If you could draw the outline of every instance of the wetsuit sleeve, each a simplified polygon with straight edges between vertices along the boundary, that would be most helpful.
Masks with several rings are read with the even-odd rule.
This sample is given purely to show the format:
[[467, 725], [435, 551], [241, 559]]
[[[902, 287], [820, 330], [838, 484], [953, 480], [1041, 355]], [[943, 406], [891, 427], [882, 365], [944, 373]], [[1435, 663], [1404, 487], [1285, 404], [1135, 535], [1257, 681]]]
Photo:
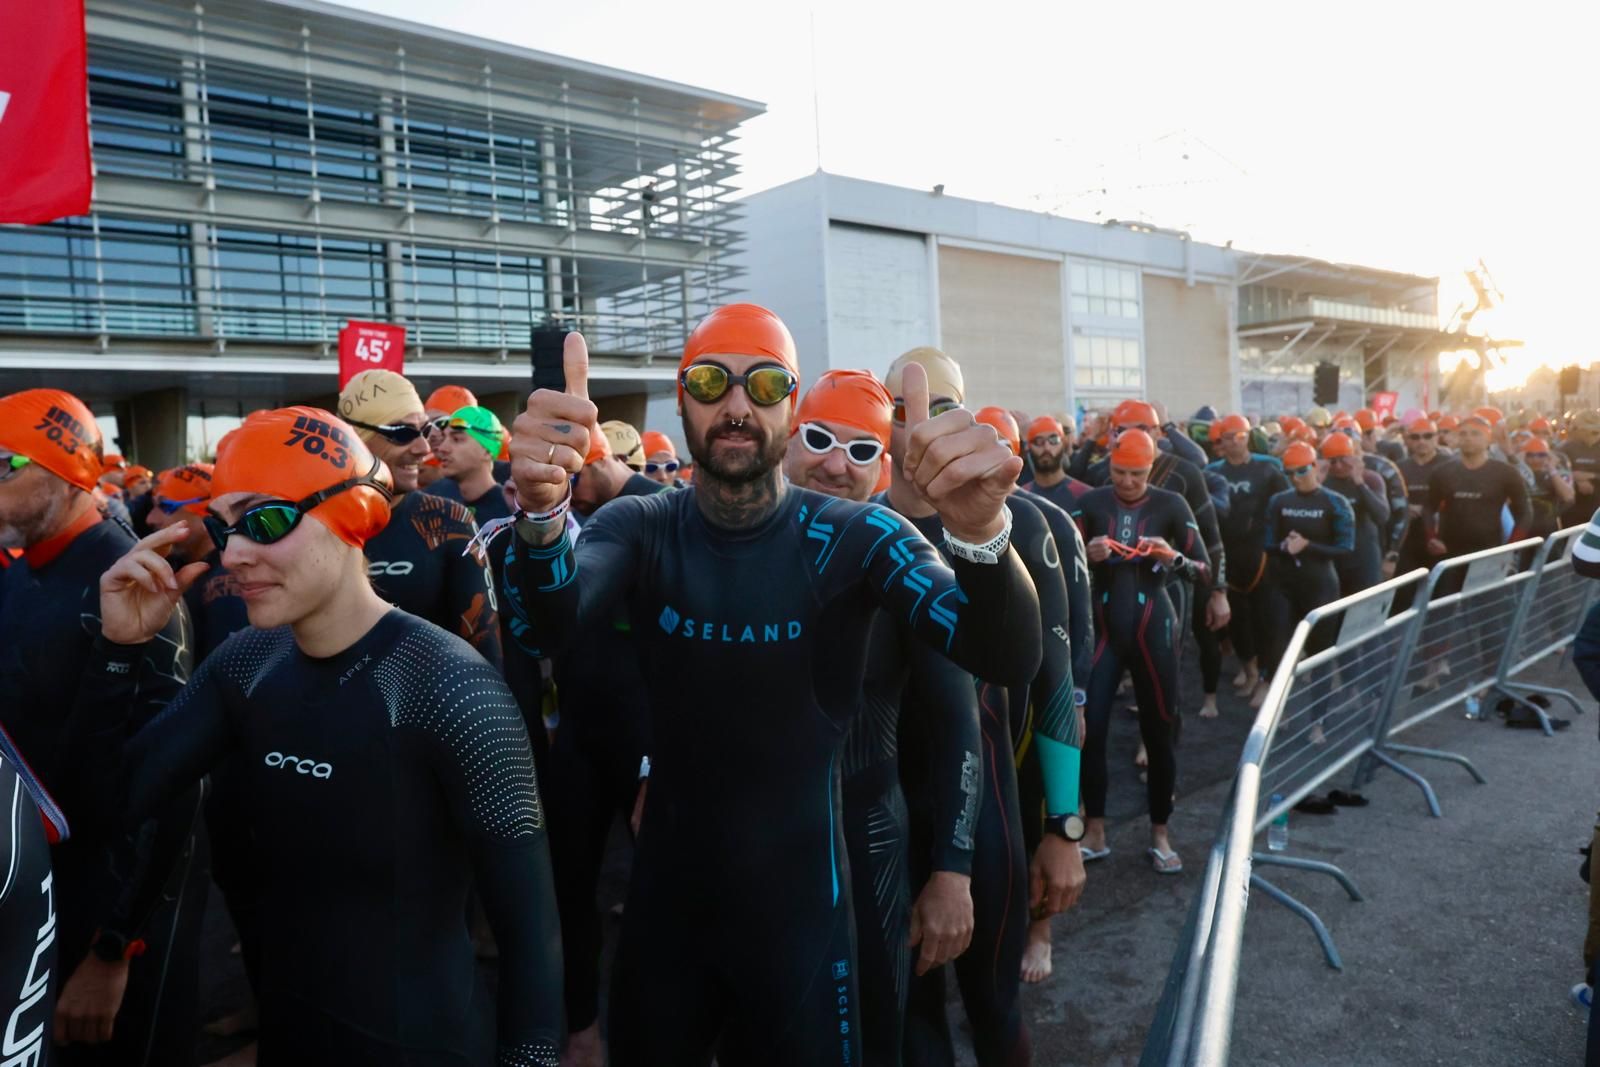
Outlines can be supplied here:
[[[1219, 524], [1202, 474], [1182, 472], [1185, 486], [1184, 497], [1201, 536], [1206, 558], [1206, 568], [1198, 581], [1203, 590], [1226, 587], [1226, 563]], [[1194, 553], [1184, 552], [1193, 559]]]
[[1513, 528], [1510, 540], [1515, 541], [1528, 536], [1532, 519], [1530, 498], [1527, 486], [1523, 478], [1511, 469], [1505, 478], [1507, 500], [1513, 522]]
[[1092, 588], [1085, 543], [1077, 523], [1067, 522], [1065, 532], [1057, 537], [1058, 547], [1061, 551], [1063, 572], [1067, 580], [1069, 602], [1071, 614], [1069, 628], [1073, 651], [1073, 677], [1076, 688], [1086, 688], [1092, 666], [1095, 640], [1093, 621]]
[[[1073, 693], [1072, 652], [1070, 637], [1070, 605], [1058, 547], [1041, 513], [1016, 522], [1035, 526], [1019, 545], [1038, 596], [1043, 635], [1041, 664], [1028, 693], [1035, 710], [1034, 740], [1044, 784], [1047, 815], [1076, 813], [1079, 805], [1079, 782], [1083, 733]], [[1019, 509], [1030, 505], [1025, 501], [1017, 501]]]
[[1231, 491], [1225, 478], [1218, 472], [1208, 466], [1201, 471], [1206, 481], [1207, 487], [1219, 525], [1229, 516], [1231, 509]]
[[1355, 525], [1354, 512], [1349, 502], [1338, 493], [1323, 489], [1322, 494], [1326, 498], [1330, 513], [1332, 543], [1326, 544], [1314, 541], [1309, 541], [1301, 552], [1309, 558], [1332, 559], [1348, 555], [1355, 550]]
[[1077, 449], [1073, 452], [1068, 465], [1068, 475], [1081, 481], [1088, 481], [1087, 475], [1090, 467], [1094, 461], [1095, 444], [1092, 438], [1085, 437]]
[[647, 502], [665, 499], [665, 495], [654, 497], [622, 497], [603, 506], [584, 525], [575, 547], [566, 530], [549, 545], [537, 546], [525, 541], [516, 529], [490, 548], [506, 554], [500, 610], [511, 613], [508, 625], [516, 652], [536, 659], [560, 653], [575, 639], [583, 623], [599, 619], [620, 601], [633, 582], [638, 554], [639, 526], [649, 518], [644, 512]]
[[1186, 460], [1198, 468], [1204, 468], [1208, 461], [1203, 449], [1174, 423], [1170, 422], [1162, 427], [1165, 439], [1174, 454]]
[[1385, 552], [1397, 552], [1403, 543], [1409, 521], [1408, 492], [1403, 475], [1395, 463], [1386, 460], [1380, 467], [1381, 477], [1387, 489], [1388, 506], [1386, 519], [1377, 520], [1385, 535]]
[[1269, 498], [1263, 517], [1263, 548], [1269, 554], [1281, 556], [1288, 555], [1281, 545], [1286, 535], [1281, 526], [1281, 492]]
[[1008, 545], [994, 565], [954, 559], [949, 567], [927, 539], [889, 510], [875, 505], [864, 524], [875, 532], [862, 565], [868, 572], [867, 587], [891, 617], [910, 626], [916, 635], [970, 673], [995, 685], [1025, 687], [1037, 673], [1042, 655], [1038, 594], [1015, 548]]
[[1186, 501], [1180, 498], [1174, 502], [1174, 536], [1168, 538], [1170, 544], [1176, 548], [1185, 561], [1173, 571], [1179, 578], [1197, 583], [1203, 587], [1210, 584], [1212, 559], [1194, 514]]
[[981, 731], [975, 684], [971, 676], [920, 640], [905, 640], [908, 671], [907, 689], [902, 707], [918, 709], [924, 720], [932, 775], [933, 832], [931, 847], [931, 869], [971, 875], [978, 804], [983, 793]]
[[1582, 576], [1590, 578], [1600, 578], [1600, 511], [1597, 511], [1582, 534], [1572, 548], [1571, 557], [1575, 572]]
[[471, 540], [476, 533], [475, 524], [461, 508], [464, 540], [448, 539], [445, 585], [447, 619], [452, 620], [454, 632], [482, 655], [484, 659], [498, 670], [503, 662], [497, 606], [491, 569], [481, 563], [470, 554], [462, 554], [453, 547]]
[[1385, 486], [1382, 478], [1370, 471], [1363, 471], [1364, 476], [1357, 488], [1363, 506], [1376, 524], [1381, 530], [1389, 520], [1391, 515], [1392, 500], [1385, 495]]

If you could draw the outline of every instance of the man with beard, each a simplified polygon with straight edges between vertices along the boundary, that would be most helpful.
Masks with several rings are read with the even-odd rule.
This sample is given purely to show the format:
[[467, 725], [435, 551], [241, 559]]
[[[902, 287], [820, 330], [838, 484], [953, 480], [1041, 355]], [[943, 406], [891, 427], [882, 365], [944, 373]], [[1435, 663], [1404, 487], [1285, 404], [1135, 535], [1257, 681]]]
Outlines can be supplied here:
[[906, 469], [945, 517], [954, 574], [925, 540], [886, 508], [843, 501], [787, 484], [781, 472], [798, 378], [794, 341], [780, 319], [764, 308], [738, 304], [718, 308], [692, 332], [679, 365], [684, 434], [696, 464], [694, 491], [615, 500], [586, 523], [575, 551], [561, 520], [598, 419], [587, 397], [588, 352], [580, 335], [567, 336], [566, 391], [537, 390], [515, 424], [511, 451], [520, 509], [507, 576], [535, 644], [553, 655], [582, 633], [580, 626], [627, 602], [652, 703], [652, 785], [640, 833], [610, 1002], [613, 1064], [706, 1063], [714, 1054], [724, 1067], [855, 1062], [860, 1017], [848, 880], [842, 868], [838, 761], [843, 734], [860, 705], [868, 634], [879, 607], [967, 669], [1016, 685], [1031, 679], [1041, 657], [1037, 599], [1010, 546], [1005, 493], [1021, 462], [964, 410], [929, 418], [926, 378], [908, 374]]
[[1029, 424], [1026, 436], [1034, 476], [1022, 489], [1044, 497], [1060, 508], [1069, 511], [1079, 497], [1090, 489], [1088, 485], [1069, 475], [1063, 467], [1071, 446], [1070, 435], [1063, 424], [1049, 415], [1038, 417]]
[[1396, 573], [1405, 574], [1418, 567], [1432, 566], [1426, 549], [1427, 533], [1422, 518], [1429, 496], [1431, 477], [1451, 459], [1438, 448], [1439, 432], [1434, 422], [1427, 419], [1415, 419], [1406, 427], [1405, 440], [1408, 456], [1399, 466], [1407, 488], [1409, 521], [1397, 561]]
[[[1431, 479], [1424, 521], [1429, 533], [1426, 549], [1434, 559], [1458, 557], [1520, 539], [1531, 524], [1526, 482], [1510, 464], [1489, 457], [1489, 440], [1492, 429], [1487, 418], [1474, 413], [1462, 421], [1458, 434], [1459, 454], [1456, 460], [1442, 467]], [[1508, 540], [1502, 533], [1501, 509], [1509, 508], [1514, 526]]]

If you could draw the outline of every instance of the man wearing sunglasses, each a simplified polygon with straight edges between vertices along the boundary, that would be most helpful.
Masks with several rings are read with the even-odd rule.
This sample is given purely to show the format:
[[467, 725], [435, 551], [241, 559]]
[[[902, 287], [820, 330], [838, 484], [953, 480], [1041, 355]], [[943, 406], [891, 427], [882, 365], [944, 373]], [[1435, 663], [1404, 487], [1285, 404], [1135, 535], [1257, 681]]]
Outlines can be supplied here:
[[[100, 624], [98, 577], [134, 544], [124, 528], [102, 516], [92, 495], [101, 473], [102, 433], [86, 406], [65, 391], [39, 389], [0, 397], [0, 549], [22, 549], [22, 559], [4, 572], [0, 616], [0, 723], [29, 759], [42, 784], [61, 800], [75, 833], [53, 849], [53, 888], [59, 950], [53, 1036], [64, 1047], [52, 1061], [70, 1064], [103, 1055], [113, 1062], [192, 1063], [196, 1019], [195, 986], [203, 865], [177, 859], [191, 843], [198, 789], [161, 806], [147, 832], [135, 835], [98, 829], [83, 803], [84, 738], [67, 727], [87, 674]], [[129, 667], [139, 684], [135, 700], [118, 708], [112, 723], [129, 730], [148, 720], [179, 691], [191, 669], [189, 620], [181, 610], [156, 629], [156, 639]]]
[[[1418, 567], [1431, 567], [1433, 560], [1426, 550], [1427, 530], [1422, 518], [1428, 500], [1431, 478], [1452, 458], [1439, 448], [1439, 430], [1431, 419], [1421, 418], [1410, 421], [1405, 430], [1405, 443], [1408, 455], [1399, 465], [1408, 493], [1408, 526], [1393, 573], [1406, 573]], [[1386, 571], [1386, 577], [1394, 576]]]
[[1528, 473], [1531, 521], [1529, 536], [1546, 537], [1560, 529], [1560, 515], [1574, 503], [1575, 493], [1567, 474], [1557, 466], [1548, 443], [1538, 436], [1532, 436], [1523, 447], [1521, 461]]
[[1359, 424], [1354, 417], [1342, 415], [1332, 421], [1328, 432], [1316, 446], [1320, 447], [1332, 433], [1348, 437], [1355, 444], [1355, 453], [1364, 469], [1375, 474], [1382, 480], [1388, 508], [1388, 518], [1380, 524], [1381, 573], [1384, 578], [1393, 577], [1396, 571], [1400, 549], [1404, 542], [1410, 519], [1407, 509], [1409, 496], [1403, 476], [1397, 464], [1386, 457], [1365, 448]]
[[[909, 948], [917, 948], [916, 974], [941, 966], [967, 949], [973, 934], [972, 869], [976, 813], [982, 782], [977, 701], [972, 678], [883, 612], [872, 623], [859, 713], [850, 725], [841, 758], [843, 830], [850, 862], [861, 1009], [861, 1063], [900, 1063], [904, 1043]], [[885, 387], [866, 370], [825, 371], [799, 404], [783, 468], [790, 483], [845, 500], [868, 501], [889, 461], [893, 400]], [[913, 707], [922, 731], [900, 733], [901, 707]]]
[[647, 430], [642, 436], [642, 444], [646, 459], [644, 474], [662, 485], [677, 486], [681, 484], [677, 477], [680, 467], [675, 447], [671, 439], [659, 431]]
[[[1458, 433], [1459, 454], [1456, 459], [1442, 466], [1431, 478], [1423, 522], [1429, 533], [1425, 548], [1433, 561], [1465, 555], [1523, 538], [1530, 525], [1530, 513], [1526, 481], [1511, 465], [1489, 456], [1491, 426], [1486, 416], [1474, 414], [1462, 420]], [[1509, 539], [1504, 535], [1501, 519], [1502, 509], [1509, 509], [1513, 526]]]
[[1347, 433], [1330, 433], [1322, 443], [1320, 453], [1328, 468], [1323, 484], [1326, 488], [1343, 496], [1350, 504], [1355, 517], [1355, 550], [1335, 562], [1342, 597], [1353, 595], [1381, 582], [1382, 552], [1382, 530], [1389, 517], [1389, 506], [1381, 476], [1362, 465], [1360, 446]]
[[[1278, 459], [1254, 454], [1250, 449], [1251, 428], [1245, 416], [1232, 414], [1213, 423], [1220, 457], [1206, 468], [1224, 479], [1229, 490], [1229, 508], [1220, 521], [1222, 541], [1231, 564], [1229, 576], [1230, 605], [1233, 611], [1229, 632], [1242, 669], [1233, 682], [1240, 695], [1254, 699], [1261, 684], [1261, 653], [1269, 642], [1268, 628], [1271, 624], [1272, 581], [1263, 544], [1266, 510], [1271, 497], [1290, 488]], [[1218, 712], [1214, 700], [1201, 708], [1200, 717], [1214, 717]]]
[[1079, 497], [1092, 487], [1068, 474], [1065, 467], [1072, 445], [1072, 433], [1066, 424], [1046, 414], [1033, 420], [1026, 431], [1027, 444], [1032, 463], [1033, 478], [1022, 487], [1026, 490], [1044, 497], [1060, 508], [1069, 511]]
[[790, 332], [773, 312], [748, 304], [719, 307], [691, 333], [678, 369], [684, 432], [697, 469], [693, 491], [614, 501], [586, 523], [575, 552], [560, 521], [598, 416], [587, 396], [588, 354], [580, 334], [566, 338], [566, 391], [538, 390], [516, 422], [511, 454], [521, 507], [506, 578], [533, 641], [554, 655], [582, 632], [578, 625], [628, 603], [652, 700], [652, 777], [618, 951], [611, 1005], [611, 1057], [616, 1066], [717, 1061], [729, 1067], [853, 1061], [859, 1005], [838, 799], [838, 757], [843, 731], [860, 706], [868, 632], [880, 607], [960, 665], [1002, 681], [1025, 682], [1039, 664], [1038, 598], [1010, 550], [1005, 490], [1021, 463], [964, 411], [929, 418], [925, 379], [907, 380], [908, 470], [944, 514], [957, 569], [950, 571], [926, 541], [886, 509], [827, 497], [786, 483], [780, 467], [792, 420], [798, 361]]

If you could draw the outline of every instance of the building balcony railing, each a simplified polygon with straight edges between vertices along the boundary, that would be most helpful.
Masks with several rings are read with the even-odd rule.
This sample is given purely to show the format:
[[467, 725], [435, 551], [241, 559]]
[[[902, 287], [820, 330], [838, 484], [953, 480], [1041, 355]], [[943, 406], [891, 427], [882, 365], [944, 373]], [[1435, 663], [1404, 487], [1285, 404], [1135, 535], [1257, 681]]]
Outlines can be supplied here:
[[1247, 289], [1241, 293], [1237, 325], [1242, 327], [1309, 320], [1344, 322], [1377, 326], [1435, 330], [1439, 328], [1438, 318], [1434, 314], [1358, 304], [1319, 297], [1285, 298], [1276, 297], [1260, 298]]

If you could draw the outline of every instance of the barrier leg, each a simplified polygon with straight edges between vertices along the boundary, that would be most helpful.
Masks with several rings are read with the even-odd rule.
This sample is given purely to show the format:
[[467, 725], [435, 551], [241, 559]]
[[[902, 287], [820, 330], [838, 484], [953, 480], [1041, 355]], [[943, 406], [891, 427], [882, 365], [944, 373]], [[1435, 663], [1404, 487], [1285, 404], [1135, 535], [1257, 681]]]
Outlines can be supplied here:
[[[1374, 761], [1388, 767], [1418, 786], [1421, 790], [1431, 815], [1436, 818], [1442, 817], [1442, 812], [1435, 791], [1427, 779], [1417, 772], [1389, 756], [1382, 748], [1374, 748], [1371, 752]], [[1443, 753], [1431, 753], [1431, 750], [1419, 750], [1400, 745], [1386, 745], [1383, 747], [1399, 751], [1409, 751], [1420, 754], [1427, 753], [1443, 756]]]
[[1391, 752], [1397, 752], [1455, 763], [1465, 768], [1472, 777], [1480, 784], [1486, 784], [1486, 779], [1467, 757], [1451, 752], [1401, 744], [1389, 744], [1384, 747]]
[[1522, 690], [1532, 693], [1538, 693], [1562, 698], [1571, 704], [1576, 714], [1584, 714], [1584, 709], [1577, 697], [1568, 690], [1522, 682], [1506, 682], [1497, 686], [1498, 690], [1508, 697], [1526, 703], [1515, 690]]
[[1257, 852], [1253, 854], [1253, 864], [1276, 866], [1325, 874], [1337, 880], [1352, 901], [1363, 901], [1364, 897], [1349, 876], [1338, 866], [1322, 861], [1312, 860], [1269, 852], [1265, 853]]
[[1252, 873], [1250, 880], [1252, 885], [1303, 919], [1312, 929], [1320, 944], [1326, 961], [1331, 968], [1342, 971], [1342, 961], [1326, 926], [1313, 910], [1258, 875]]

